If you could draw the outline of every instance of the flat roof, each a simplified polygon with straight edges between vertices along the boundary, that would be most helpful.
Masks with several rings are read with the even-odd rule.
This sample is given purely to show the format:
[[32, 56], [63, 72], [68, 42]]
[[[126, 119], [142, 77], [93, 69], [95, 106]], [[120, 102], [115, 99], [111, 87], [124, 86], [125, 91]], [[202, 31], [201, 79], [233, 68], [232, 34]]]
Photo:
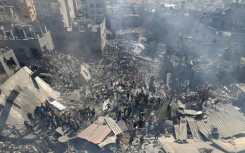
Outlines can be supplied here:
[[[17, 72], [4, 83], [0, 87], [1, 92], [0, 97], [0, 134], [5, 126], [6, 125], [23, 125], [24, 121], [28, 120], [27, 115], [28, 112], [33, 113], [35, 109], [35, 107], [43, 103], [50, 98], [57, 99], [60, 97], [60, 93], [54, 90], [44, 81], [41, 78], [37, 77], [33, 79], [31, 76], [32, 71], [27, 67], [24, 67]], [[20, 93], [15, 96], [12, 96], [13, 92], [16, 88], [20, 89], [18, 92]], [[11, 99], [11, 101], [10, 101], [6, 99]]]

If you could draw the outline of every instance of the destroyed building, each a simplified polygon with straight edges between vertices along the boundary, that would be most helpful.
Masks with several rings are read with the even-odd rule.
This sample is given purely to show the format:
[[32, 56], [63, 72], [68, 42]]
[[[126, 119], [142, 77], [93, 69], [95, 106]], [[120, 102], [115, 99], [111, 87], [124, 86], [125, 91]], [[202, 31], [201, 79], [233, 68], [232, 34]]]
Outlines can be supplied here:
[[75, 13], [73, 2], [73, 0], [56, 0], [52, 1], [48, 0], [41, 0], [43, 1], [37, 0], [33, 0], [34, 4], [36, 8], [37, 16], [39, 25], [44, 26], [46, 26], [48, 31], [50, 31], [53, 42], [56, 47], [60, 44], [62, 44], [62, 38], [64, 37], [64, 33], [68, 31], [71, 31], [74, 25]]
[[16, 23], [19, 22], [19, 16], [16, 10], [13, 6], [5, 5], [0, 5], [0, 10], [1, 12], [0, 17], [0, 21], [1, 25], [4, 24]]
[[36, 9], [34, 3], [34, 1], [32, 0], [20, 0], [22, 1], [16, 0], [8, 0], [4, 2], [6, 3], [4, 4], [7, 4], [13, 6], [17, 11], [19, 16], [22, 23], [29, 23], [33, 22], [37, 20], [37, 14]]
[[[243, 21], [239, 22], [238, 16], [243, 14], [243, 1], [230, 2], [205, 0], [168, 1], [154, 0], [112, 0], [108, 1], [90, 0], [62, 0], [42, 1], [34, 0], [35, 4], [39, 13], [39, 25], [49, 24], [49, 28], [35, 28], [35, 24], [31, 26], [15, 25], [2, 28], [1, 33], [2, 40], [15, 41], [21, 41], [10, 48], [6, 48], [7, 44], [0, 43], [4, 49], [0, 55], [0, 61], [2, 65], [1, 76], [6, 76], [0, 88], [0, 152], [58, 152], [84, 152], [93, 153], [97, 152], [120, 153], [132, 152], [147, 153], [211, 153], [236, 152], [241, 153], [245, 151], [245, 107], [244, 103], [245, 95], [244, 79], [245, 71]], [[56, 44], [54, 49], [49, 31], [54, 32]], [[21, 60], [21, 64], [30, 66], [20, 68], [17, 59]]]
[[69, 52], [69, 53], [78, 57], [87, 56], [93, 57], [93, 55], [100, 56], [101, 56], [106, 42], [106, 33], [105, 20], [99, 24], [95, 24], [93, 20], [87, 19], [79, 19], [77, 20], [76, 21], [76, 25], [72, 31], [68, 31], [64, 33], [63, 38], [63, 39], [59, 41], [63, 43], [56, 47], [66, 52], [70, 51]]
[[72, 1], [64, 0], [53, 0], [55, 1], [43, 0], [44, 1], [33, 0], [35, 5], [39, 22], [42, 26], [46, 26], [48, 30], [49, 30], [54, 33], [51, 34], [56, 34], [56, 32], [61, 32], [65, 30], [69, 30], [72, 28], [74, 19], [75, 17], [74, 9]]
[[7, 29], [1, 29], [1, 33], [0, 46], [4, 46], [13, 49], [14, 52], [18, 60], [21, 65], [29, 65], [35, 61], [35, 60], [40, 59], [43, 53], [43, 51], [48, 50], [46, 51], [51, 51], [55, 48], [54, 47], [51, 35], [49, 31], [44, 27], [44, 28], [33, 27], [28, 25], [16, 25], [12, 27]]
[[20, 69], [20, 66], [16, 57], [15, 56], [15, 55], [12, 49], [6, 48], [0, 48], [1, 53], [0, 55], [0, 59], [1, 67], [0, 65], [1, 71], [1, 78], [0, 76], [1, 80], [0, 82], [1, 84], [3, 83], [15, 73]]

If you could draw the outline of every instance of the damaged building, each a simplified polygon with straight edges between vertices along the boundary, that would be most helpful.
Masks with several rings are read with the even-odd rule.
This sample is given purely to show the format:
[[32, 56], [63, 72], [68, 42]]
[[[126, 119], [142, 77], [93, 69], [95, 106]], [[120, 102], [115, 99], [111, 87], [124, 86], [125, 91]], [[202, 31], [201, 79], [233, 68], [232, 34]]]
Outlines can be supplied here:
[[12, 27], [5, 29], [1, 29], [1, 33], [0, 46], [4, 46], [13, 49], [14, 52], [18, 60], [21, 65], [29, 65], [31, 64], [42, 57], [43, 51], [51, 51], [55, 48], [54, 47], [51, 35], [49, 31], [44, 27], [45, 28], [38, 28], [27, 25], [16, 25]]
[[105, 20], [99, 24], [95, 24], [93, 20], [87, 19], [78, 19], [80, 20], [76, 20], [76, 25], [72, 31], [69, 31], [64, 33], [62, 43], [56, 48], [61, 48], [59, 49], [68, 52], [69, 50], [69, 53], [78, 57], [87, 56], [93, 57], [93, 55], [97, 56], [101, 56], [106, 42], [106, 29]]
[[96, 24], [102, 23], [106, 16], [106, 0], [81, 0], [81, 10], [84, 17], [90, 19], [94, 20]]
[[1, 80], [0, 82], [1, 84], [3, 83], [9, 78], [17, 72], [20, 68], [20, 66], [16, 57], [12, 49], [6, 48], [0, 48], [1, 54], [0, 53], [0, 58], [1, 66], [0, 64], [1, 72], [1, 78], [0, 76]]
[[[0, 130], [1, 136], [8, 135], [12, 139], [20, 138], [25, 139], [31, 139], [30, 135], [26, 137], [24, 131], [20, 129], [24, 126], [23, 124], [28, 118], [27, 113], [35, 110], [36, 106], [41, 106], [41, 102], [42, 103], [51, 98], [55, 99], [59, 98], [59, 93], [53, 90], [51, 87], [38, 77], [34, 78], [29, 76], [32, 75], [32, 71], [27, 67], [23, 67], [10, 78], [3, 84], [1, 86], [1, 113], [0, 112], [1, 123]], [[15, 127], [17, 131], [11, 133], [11, 132]]]
[[5, 5], [0, 5], [0, 12], [1, 10], [0, 19], [1, 25], [13, 23], [15, 23], [19, 22], [19, 16], [16, 10], [13, 6]]

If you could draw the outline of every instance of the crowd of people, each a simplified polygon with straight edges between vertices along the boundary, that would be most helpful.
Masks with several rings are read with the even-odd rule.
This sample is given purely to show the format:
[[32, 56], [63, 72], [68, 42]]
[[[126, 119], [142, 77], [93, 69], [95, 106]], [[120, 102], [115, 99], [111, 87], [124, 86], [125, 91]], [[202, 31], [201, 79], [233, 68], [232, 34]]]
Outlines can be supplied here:
[[[161, 132], [158, 121], [159, 120], [158, 113], [162, 106], [165, 101], [164, 99], [160, 98], [156, 90], [156, 88], [153, 84], [153, 90], [150, 92], [148, 91], [147, 86], [145, 79], [144, 73], [142, 73], [143, 69], [142, 71], [133, 71], [130, 73], [125, 73], [116, 80], [110, 80], [104, 83], [102, 87], [95, 89], [90, 87], [92, 98], [96, 104], [103, 104], [103, 102], [109, 99], [105, 113], [111, 115], [117, 122], [123, 120], [130, 129], [128, 132], [129, 136], [128, 146], [132, 146], [134, 140], [139, 138], [141, 144], [143, 144], [145, 136], [155, 137], [156, 142]], [[120, 139], [122, 135], [117, 135], [117, 146], [119, 146]], [[119, 64], [120, 69], [127, 69], [126, 65], [130, 63], [125, 63], [121, 68]]]
[[[137, 137], [142, 146], [144, 142], [144, 137], [148, 136], [153, 137], [157, 140], [161, 130], [160, 129], [158, 121], [159, 119], [157, 111], [159, 111], [165, 101], [161, 98], [160, 98], [154, 85], [151, 92], [148, 91], [145, 79], [144, 70], [140, 68], [135, 68], [137, 70], [126, 73], [121, 73], [119, 78], [112, 80], [108, 79], [103, 82], [101, 86], [96, 87], [92, 81], [89, 85], [90, 97], [86, 97], [86, 101], [85, 104], [76, 105], [74, 109], [69, 109], [59, 112], [47, 101], [36, 107], [34, 113], [28, 112], [27, 116], [29, 120], [24, 122], [25, 127], [29, 131], [35, 132], [35, 126], [44, 126], [44, 131], [53, 131], [59, 127], [68, 130], [76, 132], [86, 127], [85, 121], [89, 121], [89, 124], [96, 120], [99, 115], [108, 115], [114, 118], [117, 122], [124, 121], [129, 129], [126, 133], [128, 134], [129, 138], [128, 145], [131, 146]], [[132, 69], [132, 65], [127, 67], [133, 60], [129, 60], [121, 66], [119, 61], [119, 68], [126, 71], [128, 67]], [[102, 114], [99, 114], [101, 107], [106, 100], [109, 100], [106, 110], [102, 111]], [[121, 135], [117, 135], [117, 142], [119, 142]], [[120, 71], [114, 73], [119, 73]]]
[[59, 127], [62, 127], [63, 130], [71, 130], [75, 132], [84, 126], [84, 121], [90, 120], [94, 118], [95, 116], [95, 109], [90, 109], [90, 106], [86, 107], [85, 104], [83, 108], [78, 105], [76, 106], [76, 110], [68, 110], [60, 111], [49, 103], [49, 101], [46, 101], [45, 104], [41, 103], [41, 106], [37, 106], [33, 114], [30, 112], [26, 113], [29, 120], [25, 120], [24, 123], [26, 130], [35, 133], [35, 127], [40, 126], [41, 128], [44, 124], [44, 129], [42, 130], [47, 131], [51, 130], [53, 131]]

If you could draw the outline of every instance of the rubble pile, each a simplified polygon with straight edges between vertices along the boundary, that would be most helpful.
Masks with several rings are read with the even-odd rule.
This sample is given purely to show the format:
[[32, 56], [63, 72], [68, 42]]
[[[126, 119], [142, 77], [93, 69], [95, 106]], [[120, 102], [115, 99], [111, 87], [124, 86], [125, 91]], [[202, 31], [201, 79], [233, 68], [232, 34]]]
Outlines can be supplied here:
[[68, 55], [64, 55], [64, 54], [54, 51], [52, 52], [46, 52], [41, 60], [35, 63], [33, 67], [41, 68], [43, 72], [51, 75], [52, 76], [45, 80], [49, 80], [51, 85], [57, 90], [60, 91], [67, 89], [75, 89], [79, 88], [82, 84], [83, 80], [81, 75], [80, 72], [82, 62], [76, 58], [72, 56]]
[[115, 40], [110, 40], [106, 42], [106, 45], [104, 49], [104, 56], [110, 57], [111, 55], [114, 56], [119, 56], [127, 54], [129, 54], [129, 51], [133, 50], [135, 48], [135, 44], [138, 42], [132, 40], [122, 39], [113, 39]]
[[[210, 153], [219, 149], [224, 152], [244, 152], [244, 143], [239, 151], [239, 143], [234, 145], [235, 140], [245, 136], [245, 117], [242, 112], [245, 107], [245, 84], [239, 84], [234, 76], [238, 71], [243, 77], [245, 59], [243, 59], [244, 45], [239, 42], [234, 44], [242, 47], [233, 53], [231, 48], [225, 50], [223, 45], [233, 37], [244, 34], [226, 32], [222, 29], [210, 27], [210, 24], [221, 25], [221, 23], [215, 23], [219, 20], [218, 13], [214, 15], [204, 12], [185, 10], [189, 3], [185, 2], [170, 4], [163, 2], [143, 1], [139, 3], [125, 4], [129, 8], [139, 10], [142, 21], [142, 27], [136, 28], [126, 28], [127, 23], [113, 21], [113, 17], [107, 21], [119, 28], [113, 33], [105, 32], [108, 27], [100, 26], [101, 30], [96, 32], [100, 38], [88, 44], [70, 45], [76, 50], [85, 51], [87, 47], [92, 49], [91, 56], [100, 49], [102, 57], [97, 61], [90, 58], [84, 59], [60, 53], [56, 51], [44, 52], [42, 59], [31, 66], [31, 70], [25, 68], [19, 76], [26, 76], [27, 84], [21, 88], [19, 81], [13, 81], [1, 91], [0, 100], [0, 112], [1, 122], [10, 119], [15, 121], [19, 118], [23, 124], [17, 125], [4, 125], [3, 131], [0, 136], [0, 152], [39, 152], [43, 153], [52, 152], [105, 152], [112, 153], [139, 152], [143, 153], [154, 152], [158, 153], [167, 152], [190, 152], [195, 151], [203, 153]], [[219, 16], [229, 17], [230, 13], [224, 10]], [[115, 35], [115, 39], [106, 41], [106, 33], [108, 37]], [[91, 7], [99, 8], [101, 4], [95, 5], [91, 3]], [[80, 29], [81, 35], [86, 36], [86, 32]], [[119, 3], [115, 2], [114, 6], [121, 7]], [[31, 110], [27, 109], [31, 105], [35, 105]], [[185, 147], [188, 151], [182, 150], [181, 145]], [[143, 18], [149, 15], [150, 20]], [[142, 33], [148, 34], [147, 39]], [[23, 115], [14, 116], [19, 112]], [[225, 37], [219, 33], [226, 33]], [[126, 14], [128, 11], [122, 8]], [[72, 30], [67, 33], [73, 34]], [[78, 38], [74, 37], [73, 42]]]
[[[32, 68], [37, 70], [41, 70], [40, 76], [44, 78], [50, 85], [61, 93], [61, 99], [47, 99], [45, 103], [37, 107], [33, 113], [35, 117], [28, 116], [29, 121], [25, 122], [23, 130], [18, 131], [22, 134], [26, 132], [35, 135], [44, 135], [49, 133], [46, 145], [56, 143], [58, 144], [70, 141], [70, 139], [78, 139], [84, 146], [87, 142], [91, 146], [95, 145], [100, 148], [93, 147], [96, 150], [106, 150], [110, 152], [132, 152], [137, 150], [142, 152], [152, 150], [160, 152], [167, 148], [162, 149], [159, 144], [159, 137], [169, 138], [175, 136], [176, 142], [183, 143], [188, 143], [188, 139], [192, 139], [195, 141], [203, 141], [203, 137], [209, 139], [208, 135], [203, 127], [207, 128], [214, 138], [218, 137], [216, 126], [221, 129], [220, 137], [225, 138], [233, 134], [239, 133], [244, 127], [238, 129], [233, 133], [229, 133], [213, 121], [213, 118], [219, 118], [225, 114], [231, 115], [228, 118], [234, 118], [234, 122], [239, 123], [233, 115], [227, 113], [227, 110], [234, 112], [239, 116], [240, 114], [230, 104], [238, 99], [234, 85], [227, 86], [214, 84], [206, 80], [204, 83], [199, 80], [195, 80], [196, 71], [210, 70], [215, 71], [215, 62], [206, 59], [202, 57], [199, 58], [191, 55], [179, 53], [169, 54], [168, 51], [160, 53], [155, 58], [146, 56], [143, 52], [137, 55], [131, 51], [137, 46], [137, 42], [122, 40], [115, 40], [108, 43], [104, 56], [100, 61], [96, 61], [89, 63], [85, 63], [71, 56], [61, 54], [56, 52], [50, 53], [45, 53], [42, 60], [37, 62]], [[87, 149], [81, 149], [74, 143], [72, 147], [64, 147], [63, 150], [71, 150], [75, 151]], [[13, 135], [13, 128], [5, 129], [5, 136]], [[31, 144], [38, 150], [42, 150], [39, 145]], [[55, 150], [55, 148], [48, 146], [46, 151]], [[202, 126], [209, 121], [210, 127]], [[202, 148], [201, 152], [208, 152], [208, 149]], [[161, 72], [162, 64], [166, 70]], [[224, 117], [223, 124], [227, 123]], [[19, 137], [15, 133], [13, 137]], [[227, 128], [234, 128], [232, 125]], [[95, 133], [98, 136], [94, 138]], [[83, 73], [81, 73], [82, 69], [83, 64]]]

